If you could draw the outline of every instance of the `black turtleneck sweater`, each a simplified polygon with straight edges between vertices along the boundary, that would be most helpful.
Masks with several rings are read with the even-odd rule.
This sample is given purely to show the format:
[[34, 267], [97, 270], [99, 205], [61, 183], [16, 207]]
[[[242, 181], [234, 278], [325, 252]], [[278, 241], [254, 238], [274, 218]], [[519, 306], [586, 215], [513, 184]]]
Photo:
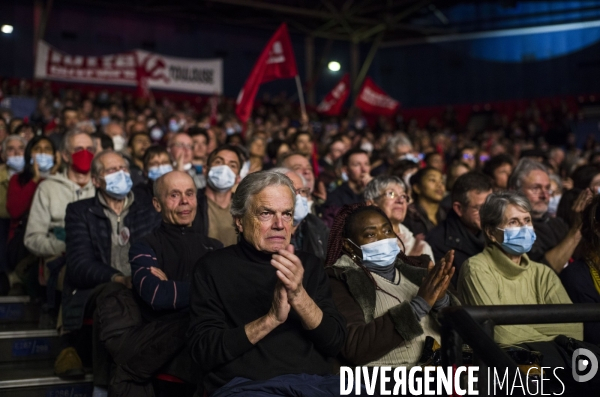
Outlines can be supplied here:
[[211, 393], [237, 376], [255, 380], [265, 380], [279, 375], [304, 373], [322, 375], [331, 374], [333, 369], [332, 358], [338, 353], [344, 342], [346, 334], [345, 321], [334, 306], [327, 277], [319, 259], [311, 254], [303, 252], [295, 253], [301, 259], [304, 269], [303, 287], [323, 312], [323, 318], [320, 325], [314, 330], [304, 330], [299, 316], [292, 309], [285, 323], [279, 326], [255, 345], [250, 343], [244, 329], [245, 325], [267, 314], [271, 307], [277, 278], [275, 269], [270, 263], [272, 255], [259, 252], [242, 237], [239, 243], [208, 254], [199, 260], [193, 277], [190, 307], [191, 322], [188, 337], [192, 355], [206, 374], [204, 381], [206, 390]]
[[[147, 321], [172, 312], [188, 308], [190, 286], [194, 267], [200, 258], [208, 252], [222, 247], [222, 243], [207, 237], [194, 227], [186, 227], [163, 223], [143, 239], [130, 247], [129, 258], [132, 270], [132, 280], [133, 288], [139, 298], [148, 305], [142, 305], [142, 314]], [[162, 270], [169, 279], [165, 281], [151, 274], [150, 267], [155, 267]]]

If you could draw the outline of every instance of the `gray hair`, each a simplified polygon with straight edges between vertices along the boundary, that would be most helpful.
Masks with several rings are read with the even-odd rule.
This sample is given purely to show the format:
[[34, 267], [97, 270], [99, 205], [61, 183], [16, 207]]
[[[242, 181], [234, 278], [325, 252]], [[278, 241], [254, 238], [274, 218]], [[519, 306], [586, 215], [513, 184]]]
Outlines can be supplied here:
[[267, 171], [261, 171], [249, 174], [240, 182], [232, 198], [230, 212], [235, 222], [235, 219], [243, 218], [248, 210], [249, 204], [252, 198], [266, 188], [270, 186], [285, 186], [289, 188], [293, 198], [295, 195], [295, 190], [292, 181], [284, 174], [269, 170]]
[[83, 134], [88, 135], [92, 141], [93, 143], [93, 140], [89, 133], [82, 129], [75, 127], [75, 128], [68, 131], [64, 136], [61, 143], [61, 151], [64, 152], [68, 153], [72, 153], [73, 149], [74, 149], [71, 144], [71, 138], [72, 138], [78, 135]]
[[7, 147], [9, 142], [13, 140], [17, 140], [21, 142], [23, 145], [25, 150], [25, 148], [27, 144], [27, 142], [24, 138], [19, 135], [8, 135], [2, 143], [2, 154], [6, 159], [7, 151]]
[[523, 180], [533, 171], [538, 170], [544, 172], [549, 175], [547, 167], [540, 163], [536, 161], [529, 158], [522, 158], [518, 163], [508, 180], [508, 189], [515, 190], [521, 190]]
[[121, 157], [124, 161], [128, 170], [130, 165], [129, 161], [124, 155], [119, 152], [114, 151], [110, 150], [104, 150], [95, 156], [92, 161], [91, 168], [91, 176], [98, 178], [103, 171], [104, 171], [104, 167], [101, 161], [102, 157], [109, 154], [115, 154]]
[[389, 185], [394, 184], [399, 184], [404, 190], [407, 194], [407, 188], [405, 184], [402, 179], [396, 176], [381, 175], [372, 179], [367, 185], [363, 193], [364, 199], [365, 201], [369, 200], [374, 201], [382, 195], [384, 191]]
[[550, 175], [549, 176], [551, 181], [553, 181], [557, 184], [558, 190], [560, 190], [562, 193], [563, 185], [561, 178], [556, 174], [552, 174]]
[[527, 198], [521, 192], [513, 191], [501, 191], [489, 195], [479, 211], [480, 215], [481, 228], [487, 241], [488, 238], [485, 232], [487, 230], [494, 230], [500, 226], [503, 223], [505, 211], [509, 204], [513, 204], [527, 212], [531, 212], [531, 206]]
[[409, 137], [403, 132], [399, 132], [394, 135], [388, 142], [386, 146], [387, 155], [391, 157], [396, 157], [396, 150], [398, 146], [408, 146], [413, 147], [412, 143]]
[[288, 168], [284, 167], [278, 167], [270, 169], [271, 172], [275, 172], [280, 173], [285, 175], [288, 173], [293, 173], [298, 176], [301, 180], [303, 187], [307, 187], [307, 182], [305, 177], [300, 173]]

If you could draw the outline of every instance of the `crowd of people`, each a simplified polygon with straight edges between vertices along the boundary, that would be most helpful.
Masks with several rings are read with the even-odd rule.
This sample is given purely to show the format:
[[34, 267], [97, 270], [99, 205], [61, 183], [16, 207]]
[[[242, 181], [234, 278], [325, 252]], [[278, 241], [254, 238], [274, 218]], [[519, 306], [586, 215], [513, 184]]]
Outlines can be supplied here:
[[[211, 396], [248, 395], [337, 395], [340, 388], [335, 366], [427, 366], [425, 350], [440, 348], [439, 310], [449, 306], [600, 302], [600, 156], [593, 141], [578, 149], [567, 129], [565, 110], [531, 108], [511, 119], [496, 114], [480, 132], [458, 124], [449, 111], [422, 127], [412, 120], [367, 120], [353, 109], [347, 117], [322, 119], [315, 114], [299, 114], [283, 96], [261, 98], [248, 125], [242, 126], [233, 115], [234, 102], [226, 99], [198, 108], [189, 103], [138, 100], [121, 92], [64, 90], [56, 94], [47, 83], [30, 92], [31, 87], [17, 87], [37, 97], [37, 110], [24, 120], [0, 108], [0, 216], [1, 294], [33, 296], [55, 315], [62, 347], [54, 368], [60, 377], [80, 377], [92, 366], [96, 396], [154, 396], [153, 378], [160, 373], [172, 375]], [[502, 346], [543, 352], [546, 362], [557, 365], [572, 346], [583, 346], [599, 353], [600, 323], [497, 326], [493, 338]], [[555, 146], [557, 133], [565, 142]]]

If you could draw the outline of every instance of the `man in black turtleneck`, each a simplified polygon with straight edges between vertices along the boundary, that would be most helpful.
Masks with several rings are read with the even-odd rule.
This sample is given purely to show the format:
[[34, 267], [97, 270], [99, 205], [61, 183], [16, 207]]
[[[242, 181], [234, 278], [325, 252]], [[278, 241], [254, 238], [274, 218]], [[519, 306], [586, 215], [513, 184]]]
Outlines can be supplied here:
[[[223, 246], [219, 241], [207, 237], [203, 229], [198, 227], [202, 220], [196, 219], [197, 211], [196, 190], [193, 179], [186, 172], [172, 171], [154, 181], [153, 204], [162, 217], [162, 224], [141, 241], [132, 245], [129, 252], [134, 297], [138, 304], [141, 315], [141, 323], [122, 334], [106, 341], [106, 345], [119, 367], [111, 382], [111, 391], [117, 395], [127, 395], [137, 388], [151, 388], [150, 377], [159, 370], [193, 382], [191, 358], [188, 351], [182, 352], [185, 342], [185, 335], [189, 322], [189, 305], [190, 283], [196, 262], [206, 253]], [[170, 366], [165, 370], [164, 365], [170, 362]]]

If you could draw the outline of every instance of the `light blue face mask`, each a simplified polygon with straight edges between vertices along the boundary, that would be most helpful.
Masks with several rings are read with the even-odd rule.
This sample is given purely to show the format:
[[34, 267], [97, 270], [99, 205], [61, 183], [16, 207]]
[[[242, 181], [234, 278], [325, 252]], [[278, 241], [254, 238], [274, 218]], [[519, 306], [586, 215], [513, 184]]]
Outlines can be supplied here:
[[225, 165], [219, 165], [211, 168], [208, 174], [208, 185], [215, 190], [223, 192], [228, 190], [232, 188], [235, 184], [236, 176], [229, 166]]
[[131, 179], [130, 174], [122, 170], [106, 175], [104, 178], [106, 182], [106, 193], [117, 200], [121, 200], [125, 198], [130, 191], [133, 184]]
[[42, 154], [37, 154], [33, 157], [31, 159], [31, 164], [34, 164], [34, 157], [40, 172], [48, 172], [54, 165], [54, 156], [48, 154], [40, 153]]
[[297, 194], [296, 196], [294, 212], [293, 217], [293, 225], [296, 226], [306, 217], [309, 211], [307, 198]]
[[7, 162], [6, 163], [8, 167], [17, 172], [21, 172], [24, 169], [25, 161], [23, 156], [11, 156], [7, 158]]
[[531, 249], [536, 239], [536, 235], [532, 226], [523, 226], [523, 227], [499, 229], [504, 231], [504, 240], [501, 245], [505, 252], [514, 255], [522, 255], [528, 253]]
[[[393, 264], [398, 254], [401, 252], [397, 242], [397, 238], [387, 238], [389, 239], [384, 239], [360, 246], [362, 253], [362, 260], [364, 265], [368, 267], [370, 266], [375, 267], [385, 267]], [[353, 244], [358, 247], [352, 240], [348, 239]]]
[[173, 167], [169, 164], [165, 164], [158, 166], [150, 167], [148, 171], [148, 176], [151, 180], [155, 181], [163, 175], [169, 172], [173, 171]]

